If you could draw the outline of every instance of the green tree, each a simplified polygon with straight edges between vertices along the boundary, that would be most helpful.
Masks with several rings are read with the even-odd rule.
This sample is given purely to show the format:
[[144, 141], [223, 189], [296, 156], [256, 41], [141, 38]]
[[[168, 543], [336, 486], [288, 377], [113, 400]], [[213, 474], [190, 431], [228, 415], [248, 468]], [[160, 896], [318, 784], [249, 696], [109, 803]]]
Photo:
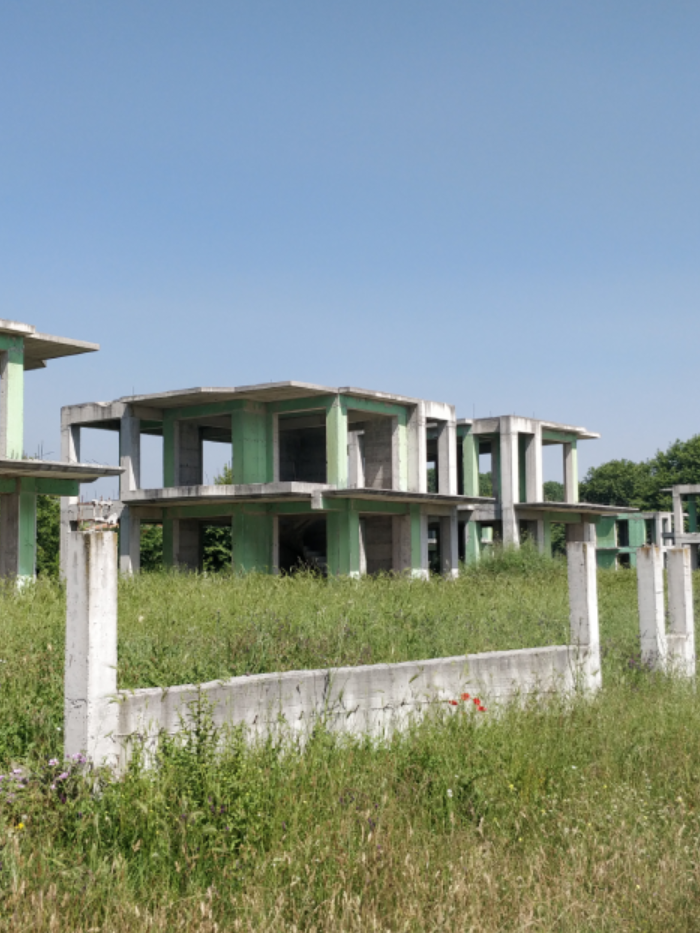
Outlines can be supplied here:
[[637, 463], [624, 459], [610, 461], [589, 470], [580, 485], [579, 494], [581, 501], [616, 506], [628, 506], [643, 509], [647, 508], [652, 485], [650, 468], [648, 462]]
[[37, 497], [37, 516], [36, 533], [37, 539], [36, 568], [38, 576], [58, 576], [60, 561], [60, 503], [57, 497], [40, 494]]

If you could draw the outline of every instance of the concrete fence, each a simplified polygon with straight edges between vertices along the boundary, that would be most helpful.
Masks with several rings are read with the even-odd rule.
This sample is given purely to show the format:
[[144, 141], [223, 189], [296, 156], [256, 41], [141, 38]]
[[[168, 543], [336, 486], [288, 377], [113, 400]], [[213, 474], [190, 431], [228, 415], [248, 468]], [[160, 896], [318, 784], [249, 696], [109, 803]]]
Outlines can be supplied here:
[[637, 550], [637, 577], [640, 633], [642, 662], [653, 669], [673, 672], [691, 677], [695, 676], [696, 666], [693, 602], [691, 568], [691, 553], [689, 547], [667, 548], [666, 555], [669, 624], [667, 632], [664, 586], [664, 556], [661, 548], [651, 544]]
[[204, 684], [119, 691], [116, 682], [117, 644], [117, 541], [114, 532], [74, 532], [69, 535], [67, 579], [68, 609], [66, 644], [65, 723], [65, 754], [84, 753], [94, 761], [124, 767], [135, 738], [153, 746], [162, 732], [175, 734], [191, 716], [192, 704], [204, 697], [211, 703], [215, 724], [244, 724], [253, 738], [285, 731], [303, 737], [320, 718], [333, 731], [385, 736], [424, 714], [430, 707], [458, 699], [464, 691], [481, 697], [489, 704], [498, 704], [520, 695], [597, 690], [601, 683], [595, 545], [583, 541], [568, 544], [568, 577], [570, 600], [570, 645], [494, 652], [412, 662], [244, 676]]

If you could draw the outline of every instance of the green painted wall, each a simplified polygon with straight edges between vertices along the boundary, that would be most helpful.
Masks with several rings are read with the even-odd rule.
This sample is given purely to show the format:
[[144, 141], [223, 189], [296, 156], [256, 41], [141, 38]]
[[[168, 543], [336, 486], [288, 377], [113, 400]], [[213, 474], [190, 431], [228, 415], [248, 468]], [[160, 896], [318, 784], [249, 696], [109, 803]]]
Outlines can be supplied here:
[[18, 578], [34, 578], [36, 566], [36, 480], [23, 478], [19, 495], [19, 521], [18, 564]]
[[349, 508], [344, 511], [327, 513], [327, 560], [329, 574], [333, 576], [340, 575], [359, 575], [360, 569], [360, 519], [359, 512]]

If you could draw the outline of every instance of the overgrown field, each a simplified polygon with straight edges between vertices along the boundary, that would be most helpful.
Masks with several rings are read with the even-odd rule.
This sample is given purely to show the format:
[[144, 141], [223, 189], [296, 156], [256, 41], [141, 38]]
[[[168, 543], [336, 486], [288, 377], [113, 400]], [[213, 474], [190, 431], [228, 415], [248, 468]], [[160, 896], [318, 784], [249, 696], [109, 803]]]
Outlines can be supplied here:
[[[636, 582], [633, 572], [599, 573], [605, 688], [595, 700], [540, 704], [475, 717], [463, 703], [384, 745], [333, 739], [320, 730], [303, 752], [291, 746], [247, 748], [238, 734], [227, 735], [222, 755], [203, 708], [196, 729], [179, 744], [164, 745], [159, 770], [145, 773], [136, 766], [118, 782], [61, 759], [63, 596], [57, 583], [0, 593], [0, 837], [0, 931], [269, 930], [564, 930], [697, 930], [700, 898], [700, 699], [688, 685], [641, 670], [637, 653]], [[566, 566], [523, 552], [485, 563], [456, 582], [383, 579], [358, 581], [147, 575], [120, 583], [120, 687], [195, 682], [239, 673], [434, 657], [473, 651], [567, 641]]]

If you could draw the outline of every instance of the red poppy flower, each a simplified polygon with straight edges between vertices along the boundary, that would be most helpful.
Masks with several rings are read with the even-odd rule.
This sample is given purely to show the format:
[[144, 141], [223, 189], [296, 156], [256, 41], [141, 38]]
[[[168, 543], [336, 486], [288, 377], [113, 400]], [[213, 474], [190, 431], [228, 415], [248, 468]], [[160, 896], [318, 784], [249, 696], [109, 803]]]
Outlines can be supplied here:
[[476, 706], [480, 706], [481, 704], [480, 698], [476, 697], [474, 699], [473, 697], [473, 702]]
[[466, 702], [467, 701], [470, 699], [470, 694], [468, 693], [463, 693], [461, 697], [462, 700]]
[[457, 706], [458, 705], [458, 701], [453, 699], [448, 701], [450, 704], [451, 705]]
[[479, 712], [483, 712], [482, 713], [487, 711], [485, 707], [481, 706], [478, 709]]

